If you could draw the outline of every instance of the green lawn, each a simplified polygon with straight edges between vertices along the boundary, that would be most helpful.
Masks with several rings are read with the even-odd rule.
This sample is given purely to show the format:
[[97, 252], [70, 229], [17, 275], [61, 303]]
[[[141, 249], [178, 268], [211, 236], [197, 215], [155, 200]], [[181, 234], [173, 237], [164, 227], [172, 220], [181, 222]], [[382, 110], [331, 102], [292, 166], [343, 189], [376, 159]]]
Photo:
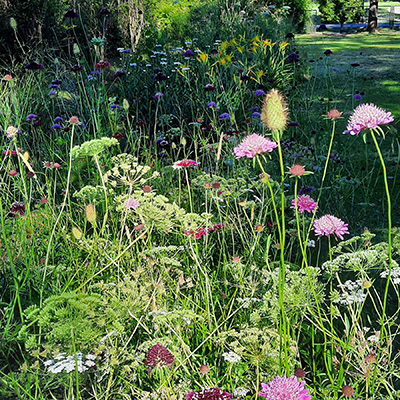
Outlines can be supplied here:
[[[363, 102], [371, 102], [391, 111], [396, 117], [400, 117], [400, 71], [399, 67], [400, 55], [400, 33], [395, 31], [383, 30], [376, 34], [361, 33], [351, 34], [315, 34], [297, 35], [296, 44], [301, 54], [302, 59], [310, 65], [310, 70], [314, 74], [322, 76], [326, 73], [326, 64], [330, 68], [335, 66], [338, 70], [334, 77], [335, 85], [338, 89], [343, 88], [345, 93], [350, 93], [354, 89], [364, 93]], [[328, 58], [322, 53], [329, 48], [333, 53]], [[350, 67], [353, 63], [361, 64], [357, 68]], [[324, 62], [317, 62], [321, 56]], [[315, 63], [308, 62], [315, 59]]]

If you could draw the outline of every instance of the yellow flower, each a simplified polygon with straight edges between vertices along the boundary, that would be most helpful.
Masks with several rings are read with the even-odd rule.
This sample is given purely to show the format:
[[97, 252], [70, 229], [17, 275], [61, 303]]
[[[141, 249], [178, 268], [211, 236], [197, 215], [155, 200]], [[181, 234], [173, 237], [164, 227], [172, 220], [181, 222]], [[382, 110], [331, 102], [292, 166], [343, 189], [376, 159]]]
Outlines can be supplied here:
[[208, 60], [208, 54], [204, 53], [200, 53], [199, 55], [200, 59], [200, 61], [206, 63]]
[[279, 45], [281, 50], [285, 49], [289, 44], [288, 42], [281, 42]]
[[260, 70], [255, 74], [257, 74], [257, 78], [261, 78], [261, 77], [266, 75], [265, 72], [264, 72]]
[[256, 43], [260, 41], [258, 34], [257, 36], [253, 38], [253, 42], [257, 42]]
[[225, 59], [227, 58], [223, 58], [219, 59], [219, 61], [221, 65], [225, 65], [227, 60]]
[[244, 52], [245, 48], [244, 46], [240, 46], [242, 47], [237, 47], [237, 50], [240, 51], [238, 52], [242, 54]]
[[231, 45], [237, 46], [237, 44], [236, 39], [232, 39], [230, 43], [231, 43]]
[[267, 39], [263, 41], [263, 45], [266, 47], [270, 46], [272, 42], [270, 39]]
[[252, 51], [254, 53], [258, 52], [257, 51], [257, 47], [253, 46], [255, 47], [253, 47], [249, 50]]
[[221, 43], [221, 47], [224, 51], [225, 50], [229, 47], [229, 43], [226, 41]]

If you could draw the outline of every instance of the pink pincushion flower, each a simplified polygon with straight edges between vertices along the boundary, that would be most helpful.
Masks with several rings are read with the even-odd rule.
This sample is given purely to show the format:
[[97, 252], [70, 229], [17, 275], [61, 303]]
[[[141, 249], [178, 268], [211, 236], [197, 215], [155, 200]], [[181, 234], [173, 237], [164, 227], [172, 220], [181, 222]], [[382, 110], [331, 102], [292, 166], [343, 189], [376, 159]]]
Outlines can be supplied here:
[[186, 395], [186, 400], [236, 400], [232, 398], [232, 394], [225, 392], [218, 388], [207, 388], [200, 391], [192, 392]]
[[234, 148], [234, 154], [237, 159], [244, 157], [253, 158], [258, 155], [263, 153], [270, 152], [278, 146], [277, 144], [269, 139], [257, 134], [251, 134], [245, 138], [239, 146]]
[[394, 119], [390, 112], [387, 112], [381, 108], [378, 107], [373, 104], [361, 104], [355, 109], [350, 117], [348, 122], [347, 129], [344, 133], [350, 133], [351, 135], [355, 135], [359, 134], [362, 130], [367, 129], [373, 129], [377, 128], [377, 126], [391, 123]]
[[[299, 212], [302, 213], [305, 211], [310, 212], [308, 213], [313, 213], [318, 207], [316, 203], [310, 196], [304, 195], [303, 196], [299, 196], [297, 199], [297, 205]], [[293, 198], [291, 208], [294, 209], [296, 208], [296, 200], [294, 199]]]
[[348, 224], [344, 223], [341, 219], [331, 215], [325, 215], [318, 219], [313, 222], [315, 234], [318, 236], [328, 236], [333, 233], [339, 238], [343, 240], [343, 235], [348, 233]]
[[311, 395], [308, 395], [308, 389], [304, 389], [305, 382], [303, 381], [299, 382], [295, 376], [289, 378], [283, 377], [277, 377], [273, 380], [267, 384], [262, 383], [262, 392], [259, 393], [259, 395], [264, 397], [268, 400], [311, 400]]
[[180, 169], [184, 167], [197, 166], [197, 162], [193, 160], [187, 159], [182, 159], [184, 160], [176, 161], [173, 165], [173, 169]]
[[137, 208], [140, 204], [136, 199], [132, 198], [129, 198], [125, 201], [124, 205], [125, 209], [133, 209]]

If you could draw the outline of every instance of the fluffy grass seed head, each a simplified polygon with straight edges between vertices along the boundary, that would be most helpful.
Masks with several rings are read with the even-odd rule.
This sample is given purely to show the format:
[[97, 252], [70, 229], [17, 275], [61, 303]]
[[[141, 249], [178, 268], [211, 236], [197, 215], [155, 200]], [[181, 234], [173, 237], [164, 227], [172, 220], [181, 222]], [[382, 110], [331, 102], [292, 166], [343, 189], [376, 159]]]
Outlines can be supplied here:
[[270, 90], [265, 97], [261, 115], [261, 119], [266, 128], [272, 131], [280, 131], [284, 130], [287, 124], [288, 118], [288, 111], [287, 106], [283, 97], [279, 91], [275, 89]]

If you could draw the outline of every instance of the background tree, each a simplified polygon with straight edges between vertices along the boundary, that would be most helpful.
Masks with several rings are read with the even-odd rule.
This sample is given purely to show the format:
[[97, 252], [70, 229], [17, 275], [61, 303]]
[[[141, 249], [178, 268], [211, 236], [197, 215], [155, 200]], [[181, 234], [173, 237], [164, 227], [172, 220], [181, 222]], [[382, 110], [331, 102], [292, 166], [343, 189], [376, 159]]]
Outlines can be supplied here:
[[378, 0], [370, 0], [369, 10], [368, 17], [368, 24], [367, 28], [368, 32], [375, 32], [377, 31], [378, 23]]
[[321, 14], [321, 19], [323, 23], [340, 23], [342, 29], [345, 22], [358, 22], [362, 20], [363, 14], [363, 4], [362, 0], [319, 0], [319, 10]]

